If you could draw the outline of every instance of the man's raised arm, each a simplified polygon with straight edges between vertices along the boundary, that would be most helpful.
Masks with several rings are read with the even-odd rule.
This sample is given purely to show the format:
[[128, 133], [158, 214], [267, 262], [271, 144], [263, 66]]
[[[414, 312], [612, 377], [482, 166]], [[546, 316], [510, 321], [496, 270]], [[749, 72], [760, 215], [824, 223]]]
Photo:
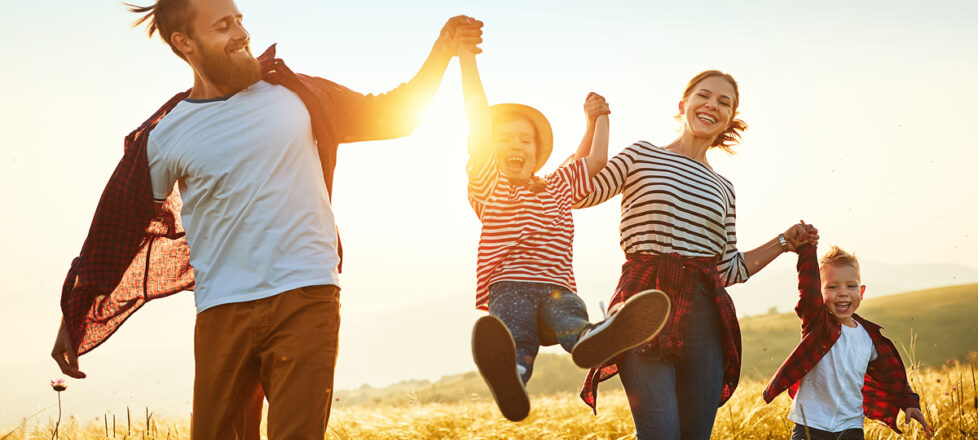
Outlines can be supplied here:
[[337, 140], [341, 143], [389, 139], [406, 136], [412, 133], [420, 123], [425, 110], [437, 91], [449, 62], [458, 52], [459, 47], [469, 47], [475, 54], [482, 51], [476, 46], [482, 42], [482, 22], [468, 16], [457, 16], [448, 20], [442, 29], [426, 60], [416, 75], [409, 81], [386, 93], [378, 95], [363, 95], [340, 86], [333, 96], [338, 102], [333, 103], [339, 107], [338, 121], [334, 126], [339, 135]]

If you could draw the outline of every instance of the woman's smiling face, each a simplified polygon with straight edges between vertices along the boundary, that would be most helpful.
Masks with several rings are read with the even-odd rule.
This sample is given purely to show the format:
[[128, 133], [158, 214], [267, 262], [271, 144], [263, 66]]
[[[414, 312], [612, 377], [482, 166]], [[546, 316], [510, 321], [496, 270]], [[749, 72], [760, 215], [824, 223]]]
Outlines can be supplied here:
[[699, 138], [709, 138], [711, 142], [729, 126], [733, 116], [737, 93], [733, 85], [722, 76], [710, 76], [700, 81], [693, 87], [689, 96], [679, 103], [679, 108], [684, 124], [683, 130]]

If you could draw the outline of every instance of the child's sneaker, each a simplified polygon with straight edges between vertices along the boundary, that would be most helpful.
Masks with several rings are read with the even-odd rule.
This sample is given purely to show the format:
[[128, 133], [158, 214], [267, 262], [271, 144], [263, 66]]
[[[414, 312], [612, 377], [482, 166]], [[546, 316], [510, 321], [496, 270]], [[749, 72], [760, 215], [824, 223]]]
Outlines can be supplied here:
[[670, 301], [667, 295], [659, 290], [647, 290], [636, 294], [627, 300], [616, 314], [586, 331], [579, 339], [572, 351], [572, 357], [576, 365], [582, 368], [592, 368], [627, 350], [640, 345], [656, 336], [665, 324], [670, 312]]
[[503, 322], [494, 316], [488, 315], [478, 319], [474, 325], [472, 339], [472, 348], [474, 359], [480, 373], [487, 384], [502, 414], [511, 421], [520, 421], [527, 417], [530, 407], [528, 395], [517, 368], [515, 344], [513, 337]]

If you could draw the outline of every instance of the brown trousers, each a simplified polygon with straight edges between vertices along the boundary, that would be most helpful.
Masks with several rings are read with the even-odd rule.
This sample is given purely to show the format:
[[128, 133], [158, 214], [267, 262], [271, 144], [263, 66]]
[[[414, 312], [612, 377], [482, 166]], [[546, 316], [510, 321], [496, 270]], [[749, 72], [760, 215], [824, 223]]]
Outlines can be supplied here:
[[226, 304], [208, 309], [197, 315], [195, 331], [195, 375], [191, 438], [195, 440], [212, 440], [225, 439], [258, 440], [264, 397], [269, 401], [267, 432], [269, 440], [323, 439], [329, 415], [338, 340], [339, 318], [339, 287], [330, 285], [293, 289], [271, 297], [247, 302]]

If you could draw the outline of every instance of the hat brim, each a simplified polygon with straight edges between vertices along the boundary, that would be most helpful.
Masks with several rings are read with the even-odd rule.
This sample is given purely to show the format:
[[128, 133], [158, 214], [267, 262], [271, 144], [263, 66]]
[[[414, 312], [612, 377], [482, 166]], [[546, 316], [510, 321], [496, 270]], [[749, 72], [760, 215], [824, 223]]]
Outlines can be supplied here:
[[550, 123], [542, 113], [534, 108], [526, 105], [513, 103], [504, 103], [490, 106], [490, 115], [494, 121], [498, 115], [513, 113], [523, 116], [530, 120], [536, 131], [539, 142], [537, 146], [535, 167], [533, 172], [536, 173], [544, 166], [552, 152], [553, 142], [553, 133]]

